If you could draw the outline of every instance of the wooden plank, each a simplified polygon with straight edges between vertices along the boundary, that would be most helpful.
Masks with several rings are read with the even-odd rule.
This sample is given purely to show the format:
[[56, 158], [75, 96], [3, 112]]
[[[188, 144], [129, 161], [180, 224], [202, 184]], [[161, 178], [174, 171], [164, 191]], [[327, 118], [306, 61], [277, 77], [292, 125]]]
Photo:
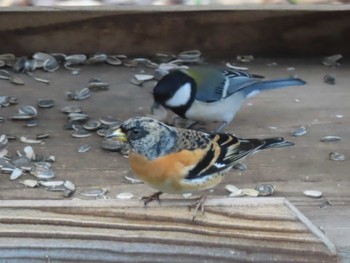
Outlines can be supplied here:
[[0, 12], [0, 51], [16, 53], [18, 55], [26, 55], [39, 51], [74, 53], [93, 53], [97, 52], [120, 53], [131, 55], [153, 55], [158, 52], [178, 52], [188, 49], [199, 49], [208, 56], [217, 57], [233, 56], [241, 53], [269, 56], [309, 56], [330, 54], [336, 52], [347, 56], [350, 52], [347, 43], [349, 42], [350, 10], [346, 5], [301, 5], [295, 6], [289, 5], [255, 6], [243, 5], [245, 6], [165, 7], [104, 7], [76, 8], [62, 7], [2, 8]]
[[164, 262], [176, 256], [171, 262], [195, 261], [205, 259], [209, 262], [217, 261], [228, 262], [234, 260], [249, 262], [276, 262], [336, 262], [335, 246], [293, 206], [283, 198], [250, 198], [241, 200], [227, 199], [210, 199], [206, 202], [207, 207], [205, 215], [199, 215], [194, 223], [191, 219], [191, 212], [186, 207], [191, 201], [177, 201], [160, 206], [154, 205], [145, 210], [138, 201], [89, 200], [43, 201], [26, 201], [8, 200], [0, 203], [0, 254], [2, 259], [30, 259], [46, 258], [55, 261], [74, 260], [78, 261], [97, 260], [101, 262], [139, 260], [146, 263], [156, 256], [158, 262]]

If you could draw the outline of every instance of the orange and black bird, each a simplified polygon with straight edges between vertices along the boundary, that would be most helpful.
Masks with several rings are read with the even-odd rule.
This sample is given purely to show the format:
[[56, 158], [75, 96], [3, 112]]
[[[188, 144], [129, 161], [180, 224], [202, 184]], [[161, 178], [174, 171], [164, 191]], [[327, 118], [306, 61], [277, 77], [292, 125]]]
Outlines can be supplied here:
[[109, 138], [113, 138], [123, 142], [127, 142], [130, 146], [129, 156], [129, 160], [131, 168], [134, 172], [142, 181], [158, 191], [150, 197], [144, 199], [146, 204], [155, 199], [159, 199], [159, 195], [163, 193], [181, 194], [186, 193], [206, 190], [214, 187], [220, 183], [228, 171], [238, 162], [250, 155], [261, 150], [295, 145], [281, 138], [255, 139], [241, 139], [231, 134], [221, 133], [207, 133], [199, 131], [172, 127], [165, 124], [154, 119], [146, 117], [136, 117], [123, 122], [117, 130], [113, 131], [105, 137]]

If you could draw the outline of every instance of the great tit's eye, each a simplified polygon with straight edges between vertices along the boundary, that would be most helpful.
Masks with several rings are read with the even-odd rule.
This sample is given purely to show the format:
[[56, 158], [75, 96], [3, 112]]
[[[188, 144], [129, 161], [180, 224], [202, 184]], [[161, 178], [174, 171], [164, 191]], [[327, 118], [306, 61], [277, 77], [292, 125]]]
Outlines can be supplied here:
[[133, 135], [137, 135], [140, 134], [140, 130], [136, 128], [135, 128], [130, 131]]

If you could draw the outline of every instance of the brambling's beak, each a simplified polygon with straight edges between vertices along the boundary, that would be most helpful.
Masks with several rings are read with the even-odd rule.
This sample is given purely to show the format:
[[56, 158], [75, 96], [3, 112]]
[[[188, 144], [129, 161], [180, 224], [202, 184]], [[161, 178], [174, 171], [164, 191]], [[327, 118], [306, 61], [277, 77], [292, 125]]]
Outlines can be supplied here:
[[125, 134], [126, 133], [123, 133], [121, 129], [118, 129], [106, 135], [106, 138], [109, 139], [115, 139], [122, 142], [127, 142], [127, 138]]

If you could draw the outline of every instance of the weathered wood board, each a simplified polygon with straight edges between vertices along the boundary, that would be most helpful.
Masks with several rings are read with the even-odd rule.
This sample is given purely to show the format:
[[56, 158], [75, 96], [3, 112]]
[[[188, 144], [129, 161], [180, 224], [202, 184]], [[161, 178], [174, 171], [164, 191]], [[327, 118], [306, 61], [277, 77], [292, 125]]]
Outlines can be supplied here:
[[0, 9], [0, 49], [3, 53], [12, 52], [18, 55], [26, 55], [38, 51], [73, 53], [91, 53], [102, 52], [132, 55], [152, 55], [158, 52], [178, 52], [188, 49], [199, 49], [208, 56], [215, 57], [231, 57], [238, 54], [249, 54], [271, 56], [306, 56], [325, 55], [335, 53], [350, 54], [348, 43], [350, 42], [350, 9], [348, 5], [265, 5], [221, 6], [183, 6], [89, 7], [66, 7], [4, 8]]
[[0, 259], [5, 260], [45, 260], [49, 262], [189, 262], [321, 262], [329, 263], [337, 262], [334, 244], [289, 202], [283, 198], [261, 198], [221, 199], [211, 198], [207, 200], [204, 215], [199, 214], [193, 223], [191, 219], [192, 212], [186, 207], [191, 201], [171, 200], [161, 205], [155, 204], [143, 209], [139, 201], [113, 200], [67, 200], [63, 201], [33, 200], [22, 201], [8, 200], [0, 203]]

